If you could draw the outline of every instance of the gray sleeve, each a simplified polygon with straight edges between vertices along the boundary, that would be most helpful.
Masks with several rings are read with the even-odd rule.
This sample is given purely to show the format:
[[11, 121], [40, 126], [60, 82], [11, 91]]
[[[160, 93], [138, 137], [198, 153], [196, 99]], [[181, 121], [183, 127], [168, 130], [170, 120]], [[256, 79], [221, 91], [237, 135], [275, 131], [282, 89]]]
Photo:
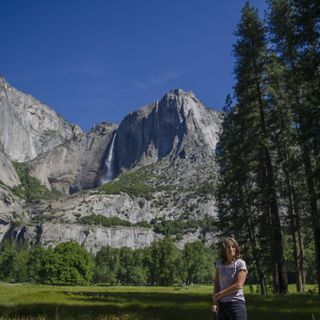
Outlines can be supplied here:
[[243, 270], [247, 272], [246, 262], [244, 260], [240, 259], [239, 258], [236, 262], [237, 273], [241, 270]]

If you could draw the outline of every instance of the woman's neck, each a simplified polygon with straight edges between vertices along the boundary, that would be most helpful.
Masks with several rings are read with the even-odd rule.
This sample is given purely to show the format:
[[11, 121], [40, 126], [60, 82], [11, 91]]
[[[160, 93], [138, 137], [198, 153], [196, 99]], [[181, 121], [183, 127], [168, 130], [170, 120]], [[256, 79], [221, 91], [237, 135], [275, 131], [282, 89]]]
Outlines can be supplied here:
[[235, 258], [227, 258], [225, 264], [232, 264], [235, 260]]

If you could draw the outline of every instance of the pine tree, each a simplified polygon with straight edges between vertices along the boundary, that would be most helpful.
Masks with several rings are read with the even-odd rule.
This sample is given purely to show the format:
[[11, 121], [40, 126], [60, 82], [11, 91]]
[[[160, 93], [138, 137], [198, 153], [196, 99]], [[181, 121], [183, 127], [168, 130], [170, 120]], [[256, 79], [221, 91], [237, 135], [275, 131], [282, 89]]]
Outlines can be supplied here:
[[[304, 192], [308, 195], [308, 210], [313, 223], [313, 232], [316, 251], [319, 289], [320, 288], [320, 217], [318, 204], [319, 198], [319, 161], [320, 125], [319, 90], [320, 86], [319, 67], [319, 16], [320, 7], [318, 1], [308, 0], [299, 1], [279, 0], [269, 1], [270, 11], [269, 21], [273, 49], [285, 70], [280, 81], [284, 82], [284, 87], [282, 91], [282, 96], [286, 96], [285, 103], [292, 115], [291, 129], [295, 127], [297, 147], [294, 152], [301, 155], [301, 161], [305, 174], [305, 183], [307, 187]], [[300, 168], [298, 165], [294, 171], [286, 172], [288, 189], [290, 189], [292, 208], [300, 207], [296, 191], [298, 189], [292, 181], [298, 181]], [[303, 263], [304, 257], [301, 238], [298, 233], [298, 251], [300, 270], [303, 274]], [[293, 209], [292, 220], [295, 228], [299, 231], [299, 217], [298, 210]], [[280, 97], [278, 92], [276, 101], [279, 106]]]
[[316, 260], [318, 291], [320, 295], [320, 208], [319, 204], [320, 196], [320, 132], [320, 37], [320, 6], [318, 0], [291, 0], [292, 4], [296, 33], [298, 52], [298, 77], [294, 80], [298, 81], [300, 91], [299, 102], [296, 107], [296, 111], [299, 121], [299, 136], [302, 149], [303, 160], [309, 194], [310, 212], [312, 223], [316, 255]]
[[249, 138], [247, 130], [243, 130], [243, 115], [237, 106], [232, 106], [231, 97], [228, 95], [224, 109], [223, 133], [220, 138], [218, 160], [221, 170], [220, 178], [216, 194], [216, 198], [218, 203], [220, 220], [220, 228], [225, 236], [234, 234], [244, 249], [246, 260], [254, 265], [257, 271], [260, 287], [260, 291], [263, 295], [267, 293], [265, 274], [262, 261], [264, 256], [260, 240], [262, 236], [258, 236], [260, 231], [258, 222], [261, 218], [261, 213], [257, 208], [256, 200], [259, 192], [257, 185], [254, 180], [255, 174], [258, 168], [258, 164], [254, 150], [254, 144], [249, 143]]
[[294, 117], [292, 110], [293, 97], [289, 88], [292, 82], [291, 68], [295, 63], [294, 59], [296, 48], [296, 43], [294, 35], [294, 24], [292, 18], [292, 11], [287, 0], [269, 0], [269, 15], [268, 15], [272, 54], [268, 66], [268, 81], [269, 85], [268, 90], [268, 102], [271, 107], [270, 125], [272, 128], [272, 142], [276, 157], [278, 171], [277, 174], [277, 183], [282, 202], [282, 206], [287, 208], [287, 213], [283, 222], [290, 226], [293, 246], [293, 251], [296, 277], [297, 291], [301, 293], [304, 289], [305, 279], [305, 273], [304, 269], [305, 265], [304, 248], [302, 236], [301, 212], [304, 205], [299, 194], [301, 187], [301, 179], [297, 179], [301, 171], [301, 159], [296, 131]]
[[258, 169], [255, 173], [255, 182], [259, 187], [261, 192], [260, 202], [259, 206], [269, 226], [271, 251], [273, 268], [274, 290], [277, 293], [287, 293], [287, 278], [282, 236], [276, 186], [275, 176], [270, 145], [270, 131], [268, 127], [269, 106], [266, 99], [267, 92], [266, 69], [267, 59], [266, 40], [265, 36], [266, 32], [265, 27], [259, 19], [257, 12], [247, 2], [242, 11], [242, 16], [236, 32], [237, 41], [234, 47], [234, 52], [236, 59], [235, 73], [236, 77], [235, 95], [238, 101], [239, 114], [243, 116], [242, 130], [246, 131], [249, 138], [245, 139], [247, 143], [252, 145], [252, 153], [254, 153], [258, 162]]

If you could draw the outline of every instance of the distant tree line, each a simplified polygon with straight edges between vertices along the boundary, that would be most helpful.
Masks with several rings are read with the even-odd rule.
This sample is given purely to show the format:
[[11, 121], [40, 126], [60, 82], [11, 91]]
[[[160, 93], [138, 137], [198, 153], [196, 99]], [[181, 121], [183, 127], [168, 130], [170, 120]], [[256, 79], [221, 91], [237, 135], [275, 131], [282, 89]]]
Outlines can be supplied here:
[[83, 285], [92, 284], [115, 285], [158, 285], [162, 286], [200, 284], [212, 284], [214, 257], [212, 249], [204, 247], [201, 241], [186, 244], [183, 250], [178, 250], [170, 236], [161, 240], [153, 242], [150, 247], [135, 250], [127, 247], [117, 249], [109, 246], [102, 247], [94, 257], [77, 242], [68, 242], [62, 243], [53, 248], [46, 248], [39, 246], [29, 248], [25, 245], [18, 245], [12, 242], [3, 242], [0, 247], [0, 281], [13, 282], [22, 282], [55, 285]]
[[262, 293], [267, 293], [267, 284], [272, 283], [274, 293], [286, 294], [288, 290], [288, 276], [295, 280], [298, 292], [303, 292], [306, 280], [317, 282], [320, 293], [320, 43], [320, 6], [318, 0], [267, 0], [268, 4], [265, 20], [259, 18], [257, 10], [246, 3], [243, 8], [241, 18], [236, 30], [236, 41], [234, 45], [235, 66], [234, 71], [236, 82], [234, 89], [234, 97], [228, 96], [226, 100], [223, 132], [219, 147], [219, 160], [221, 171], [221, 176], [216, 194], [220, 213], [221, 231], [225, 234], [235, 234], [243, 246], [249, 264], [255, 267], [255, 273], [260, 285]]

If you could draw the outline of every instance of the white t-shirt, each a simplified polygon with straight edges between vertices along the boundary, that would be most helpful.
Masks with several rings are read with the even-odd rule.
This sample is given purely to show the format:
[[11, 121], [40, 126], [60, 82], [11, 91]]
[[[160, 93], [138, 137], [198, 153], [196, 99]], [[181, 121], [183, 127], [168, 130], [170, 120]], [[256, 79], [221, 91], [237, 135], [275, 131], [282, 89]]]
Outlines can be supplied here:
[[[219, 275], [219, 291], [223, 290], [232, 285], [236, 282], [236, 278], [237, 274], [240, 270], [243, 270], [247, 272], [247, 269], [245, 261], [241, 259], [236, 259], [232, 264], [228, 264], [228, 265], [223, 264], [221, 260], [218, 260], [216, 264], [216, 268], [218, 269]], [[229, 295], [224, 297], [220, 300], [221, 302], [240, 301], [245, 301], [243, 290], [244, 289], [240, 289], [240, 290], [234, 292]]]

